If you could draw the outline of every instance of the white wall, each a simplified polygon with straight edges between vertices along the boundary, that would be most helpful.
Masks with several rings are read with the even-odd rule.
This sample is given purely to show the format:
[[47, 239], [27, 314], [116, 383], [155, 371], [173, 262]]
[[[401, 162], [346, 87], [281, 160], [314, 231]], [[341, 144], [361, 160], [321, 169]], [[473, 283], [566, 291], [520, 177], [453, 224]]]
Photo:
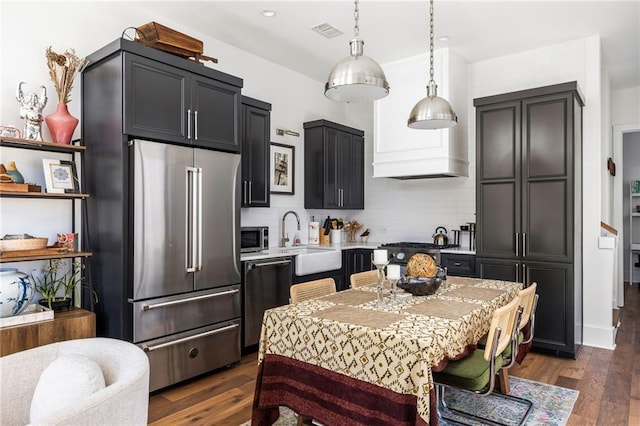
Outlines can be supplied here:
[[612, 347], [611, 315], [611, 290], [602, 289], [598, 267], [598, 238], [600, 234], [602, 179], [603, 168], [601, 142], [603, 131], [603, 113], [602, 109], [603, 93], [600, 63], [600, 37], [593, 36], [582, 39], [471, 64], [469, 68], [469, 95], [471, 99], [484, 96], [570, 81], [577, 81], [585, 100], [583, 115], [583, 269], [584, 343], [593, 346]]

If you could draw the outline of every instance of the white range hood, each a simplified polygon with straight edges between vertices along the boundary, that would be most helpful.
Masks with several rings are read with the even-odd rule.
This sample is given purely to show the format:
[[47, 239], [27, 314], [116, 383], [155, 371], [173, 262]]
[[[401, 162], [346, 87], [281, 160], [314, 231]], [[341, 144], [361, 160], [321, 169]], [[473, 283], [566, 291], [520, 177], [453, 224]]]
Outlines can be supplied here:
[[429, 54], [423, 54], [391, 63], [381, 65], [391, 85], [389, 96], [374, 102], [374, 134], [373, 177], [387, 177], [405, 179], [468, 176], [469, 172], [467, 132], [467, 65], [459, 55], [447, 48], [434, 50], [434, 78], [438, 86], [438, 95], [448, 100], [452, 105], [458, 116], [458, 124], [452, 128], [435, 130], [422, 130], [412, 129], [407, 126], [407, 119], [413, 106], [426, 95], [426, 87], [428, 82]]

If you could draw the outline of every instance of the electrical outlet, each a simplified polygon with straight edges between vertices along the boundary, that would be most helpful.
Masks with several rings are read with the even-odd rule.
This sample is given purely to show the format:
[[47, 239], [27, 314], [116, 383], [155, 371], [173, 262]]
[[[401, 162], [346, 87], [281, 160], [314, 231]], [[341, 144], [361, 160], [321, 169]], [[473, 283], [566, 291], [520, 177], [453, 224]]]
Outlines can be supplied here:
[[387, 232], [387, 228], [385, 227], [379, 227], [378, 232], [381, 234], [386, 234]]

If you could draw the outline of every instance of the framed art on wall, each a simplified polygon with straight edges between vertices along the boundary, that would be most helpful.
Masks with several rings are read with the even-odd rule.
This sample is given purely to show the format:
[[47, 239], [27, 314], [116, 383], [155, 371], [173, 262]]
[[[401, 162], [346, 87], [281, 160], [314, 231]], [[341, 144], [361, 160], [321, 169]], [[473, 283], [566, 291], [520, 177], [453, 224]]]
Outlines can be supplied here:
[[295, 169], [295, 147], [276, 143], [270, 143], [270, 169], [271, 193], [294, 195], [295, 179], [294, 173]]
[[62, 194], [67, 193], [79, 193], [79, 183], [75, 163], [71, 161], [46, 159], [42, 159], [46, 185], [46, 193], [58, 193]]

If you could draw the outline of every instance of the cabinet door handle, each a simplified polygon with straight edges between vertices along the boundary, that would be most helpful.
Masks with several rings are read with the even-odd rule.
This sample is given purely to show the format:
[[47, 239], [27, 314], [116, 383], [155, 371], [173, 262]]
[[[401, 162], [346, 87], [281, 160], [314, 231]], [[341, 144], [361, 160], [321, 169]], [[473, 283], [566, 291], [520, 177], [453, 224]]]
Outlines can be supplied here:
[[526, 265], [524, 263], [522, 264], [523, 274], [522, 272], [523, 278], [523, 284], [525, 287], [528, 286], [527, 269]]
[[461, 266], [461, 263], [456, 261], [455, 263], [454, 261], [454, 266]]
[[198, 112], [196, 109], [194, 112], [194, 140], [198, 140]]
[[515, 256], [518, 257], [519, 255], [519, 233], [515, 233]]
[[515, 282], [519, 282], [519, 265], [517, 262], [515, 265]]
[[252, 200], [252, 181], [248, 181], [248, 197], [247, 204], [250, 204]]
[[523, 257], [526, 257], [526, 233], [523, 233], [522, 236], [522, 253]]
[[191, 139], [191, 111], [192, 110], [188, 109], [187, 114], [187, 139]]
[[242, 180], [242, 202], [243, 204], [247, 204], [246, 199], [247, 190], [246, 185], [247, 187], [247, 181]]

